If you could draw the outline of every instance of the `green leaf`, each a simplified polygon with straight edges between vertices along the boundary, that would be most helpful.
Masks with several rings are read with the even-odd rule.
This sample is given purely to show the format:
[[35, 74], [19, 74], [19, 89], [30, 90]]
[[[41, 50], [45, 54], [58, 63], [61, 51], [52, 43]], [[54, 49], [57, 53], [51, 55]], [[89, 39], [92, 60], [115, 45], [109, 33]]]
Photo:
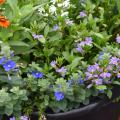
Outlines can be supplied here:
[[104, 39], [104, 36], [100, 33], [94, 33], [94, 35], [102, 39]]
[[28, 45], [28, 44], [21, 41], [13, 41], [9, 42], [9, 43], [12, 48], [16, 53], [17, 54], [21, 53], [30, 52], [30, 47], [32, 47]]
[[16, 12], [18, 1], [19, 0], [7, 0], [7, 2], [10, 6], [14, 13], [15, 12]]
[[64, 111], [66, 109], [67, 105], [67, 101], [65, 100], [61, 100], [63, 101], [56, 102], [56, 104], [59, 109]]
[[83, 102], [84, 105], [88, 105], [89, 103], [89, 99], [85, 99]]
[[38, 38], [39, 42], [40, 42], [44, 44], [46, 41], [44, 37], [43, 37], [39, 39]]
[[72, 62], [71, 66], [71, 70], [78, 66], [80, 62], [81, 58], [80, 57], [76, 57]]
[[118, 81], [113, 81], [113, 85], [114, 84], [120, 85], [120, 82]]
[[21, 18], [23, 18], [27, 16], [33, 12], [33, 5], [30, 4], [22, 6], [20, 10]]
[[104, 90], [108, 88], [104, 85], [100, 85], [96, 87], [98, 90]]
[[116, 4], [118, 8], [119, 14], [120, 12], [120, 1], [118, 0], [116, 0], [116, 3], [118, 4]]
[[47, 25], [44, 30], [44, 35], [46, 38], [49, 32], [49, 25]]
[[112, 96], [112, 91], [110, 90], [107, 91], [107, 95], [110, 99]]
[[44, 79], [38, 81], [38, 86], [40, 86], [40, 90], [43, 91], [44, 91], [49, 88], [50, 82]]

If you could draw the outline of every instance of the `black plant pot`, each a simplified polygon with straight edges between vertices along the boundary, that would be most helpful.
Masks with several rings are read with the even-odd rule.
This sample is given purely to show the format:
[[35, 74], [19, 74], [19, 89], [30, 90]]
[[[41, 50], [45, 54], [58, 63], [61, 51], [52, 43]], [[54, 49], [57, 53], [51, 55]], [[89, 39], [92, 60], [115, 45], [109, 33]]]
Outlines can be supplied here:
[[120, 86], [115, 86], [113, 90], [113, 96], [111, 100], [105, 99], [100, 101], [81, 108], [69, 111], [64, 113], [50, 114], [46, 114], [46, 116], [47, 120], [118, 120], [120, 116], [120, 102], [116, 103], [113, 103], [112, 100], [113, 100], [119, 96], [120, 96]]
[[[120, 115], [120, 103], [112, 103], [106, 104], [108, 103], [104, 104], [103, 102], [99, 103], [100, 102], [92, 104], [91, 104], [85, 107], [78, 109], [73, 110], [69, 112], [64, 113], [52, 114], [46, 114], [46, 116], [47, 120], [118, 120], [118, 119]], [[101, 104], [103, 103], [104, 105]]]

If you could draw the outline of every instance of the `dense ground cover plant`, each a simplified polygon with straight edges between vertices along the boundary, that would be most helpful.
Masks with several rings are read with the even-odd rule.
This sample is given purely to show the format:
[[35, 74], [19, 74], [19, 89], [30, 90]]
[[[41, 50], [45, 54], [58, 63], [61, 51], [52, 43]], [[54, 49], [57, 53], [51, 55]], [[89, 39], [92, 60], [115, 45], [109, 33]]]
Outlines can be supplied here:
[[[46, 110], [46, 108], [50, 108], [54, 113], [59, 112], [63, 112], [80, 107], [84, 105], [87, 105], [97, 99], [101, 99], [105, 96], [112, 97], [112, 89], [115, 84], [120, 84], [120, 50], [119, 21], [120, 11], [118, 1], [112, 0], [101, 0], [97, 1], [93, 0], [48, 0], [5, 0], [0, 1], [2, 14], [8, 18], [1, 16], [0, 21], [0, 49], [1, 47], [0, 56], [0, 110], [1, 114], [13, 115], [10, 120], [15, 120], [14, 115], [19, 119], [27, 119], [24, 115], [29, 115], [35, 111], [39, 111], [40, 114]], [[22, 115], [22, 118], [18, 117]]]

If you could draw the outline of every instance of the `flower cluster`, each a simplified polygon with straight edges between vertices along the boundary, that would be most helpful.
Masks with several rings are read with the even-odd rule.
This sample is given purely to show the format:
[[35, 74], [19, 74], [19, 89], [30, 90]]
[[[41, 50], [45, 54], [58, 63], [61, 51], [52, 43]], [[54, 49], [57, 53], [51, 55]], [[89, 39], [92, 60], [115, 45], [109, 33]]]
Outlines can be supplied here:
[[86, 36], [85, 41], [81, 41], [81, 42], [77, 44], [77, 46], [76, 50], [81, 53], [85, 52], [84, 51], [83, 48], [86, 46], [92, 46], [92, 44], [93, 42], [91, 37], [87, 37]]
[[111, 81], [115, 79], [112, 78], [116, 76], [118, 78], [120, 78], [120, 59], [116, 57], [111, 57], [109, 61], [109, 64], [106, 66], [101, 66], [97, 63], [96, 63], [93, 65], [88, 66], [87, 71], [85, 74], [86, 74], [86, 76], [85, 80], [87, 81], [91, 81], [93, 85], [95, 83], [96, 85], [109, 84], [113, 82]]
[[34, 39], [39, 39], [43, 38], [43, 35], [40, 35], [34, 34], [32, 35]]
[[55, 61], [53, 61], [50, 63], [51, 67], [55, 68], [56, 72], [61, 74], [62, 78], [63, 77], [66, 75], [67, 69], [63, 66], [60, 68], [57, 67], [57, 62]]
[[[26, 116], [22, 116], [21, 115], [20, 120], [28, 120], [28, 117]], [[10, 120], [16, 120], [15, 117], [11, 117]]]

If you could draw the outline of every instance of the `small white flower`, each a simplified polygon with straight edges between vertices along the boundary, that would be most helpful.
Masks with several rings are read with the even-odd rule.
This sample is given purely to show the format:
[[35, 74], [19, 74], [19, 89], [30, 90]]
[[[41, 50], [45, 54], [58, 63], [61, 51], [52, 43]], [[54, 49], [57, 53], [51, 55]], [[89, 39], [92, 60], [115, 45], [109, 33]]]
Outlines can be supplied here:
[[67, 18], [66, 23], [69, 27], [70, 26], [73, 25], [73, 21], [68, 19]]
[[62, 3], [58, 3], [57, 5], [58, 7], [62, 7], [64, 5]]
[[63, 17], [64, 16], [68, 16], [68, 12], [64, 12], [60, 15]]
[[51, 0], [51, 3], [55, 4], [57, 1], [58, 0]]
[[46, 11], [45, 10], [43, 7], [40, 7], [38, 10], [38, 12], [42, 13]]
[[68, 8], [70, 5], [70, 0], [66, 0], [63, 2], [63, 6]]
[[42, 15], [45, 16], [47, 17], [48, 15], [48, 13], [45, 13], [45, 14]]
[[49, 9], [49, 12], [53, 14], [56, 13], [56, 7], [53, 5], [51, 5]]

